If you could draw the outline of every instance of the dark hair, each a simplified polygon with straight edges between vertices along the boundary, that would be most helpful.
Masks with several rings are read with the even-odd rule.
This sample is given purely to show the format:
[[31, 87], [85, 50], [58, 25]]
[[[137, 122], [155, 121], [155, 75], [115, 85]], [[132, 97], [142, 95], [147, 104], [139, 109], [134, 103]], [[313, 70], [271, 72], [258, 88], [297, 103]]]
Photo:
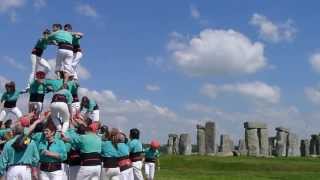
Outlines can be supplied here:
[[47, 35], [51, 33], [52, 32], [48, 29], [47, 29], [43, 31], [43, 35]]
[[11, 146], [17, 151], [21, 151], [25, 150], [30, 142], [30, 140], [27, 136], [21, 135], [20, 134]]
[[8, 119], [4, 124], [5, 128], [10, 128], [12, 124], [12, 119]]
[[62, 29], [62, 25], [57, 23], [58, 24], [53, 24], [52, 27], [58, 28], [60, 31]]
[[77, 133], [81, 135], [85, 134], [86, 128], [83, 124], [80, 124], [77, 128]]
[[139, 139], [140, 137], [140, 131], [136, 128], [134, 128], [130, 130], [130, 139]]
[[101, 125], [100, 132], [100, 133], [104, 135], [104, 139], [106, 139], [106, 140], [110, 138], [110, 133], [108, 127], [109, 126], [104, 125], [102, 127]]
[[45, 124], [44, 125], [43, 130], [46, 129], [48, 129], [52, 131], [56, 131], [57, 129], [57, 128], [53, 122], [52, 118], [50, 117], [52, 116], [49, 116]]
[[38, 123], [35, 128], [33, 132], [35, 133], [40, 132], [42, 132], [44, 128], [44, 123]]
[[11, 81], [5, 84], [5, 86], [6, 90], [8, 88], [12, 88], [12, 89], [14, 92], [16, 88], [15, 87], [15, 82], [13, 81]]
[[65, 24], [64, 26], [64, 30], [67, 31], [72, 31], [72, 25], [70, 24]]

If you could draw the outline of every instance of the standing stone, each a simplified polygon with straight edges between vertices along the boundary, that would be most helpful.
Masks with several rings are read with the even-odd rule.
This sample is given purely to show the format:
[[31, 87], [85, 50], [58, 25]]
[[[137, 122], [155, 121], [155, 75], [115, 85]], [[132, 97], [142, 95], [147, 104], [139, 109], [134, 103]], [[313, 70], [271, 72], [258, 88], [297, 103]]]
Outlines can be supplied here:
[[205, 135], [206, 149], [206, 153], [209, 154], [214, 154], [216, 152], [216, 148], [214, 147], [216, 147], [215, 138], [216, 135], [215, 124], [214, 122], [206, 122], [205, 127]]
[[277, 155], [276, 154], [276, 138], [274, 137], [270, 137], [268, 138], [269, 142], [269, 156]]
[[192, 151], [191, 136], [188, 134], [182, 134], [180, 135], [179, 144], [179, 154], [184, 155], [191, 155]]
[[173, 154], [178, 154], [179, 152], [179, 136], [176, 134], [174, 134], [173, 137]]
[[205, 127], [201, 126], [202, 125], [197, 125], [197, 148], [198, 152], [200, 155], [204, 155], [206, 152], [205, 137]]
[[229, 153], [233, 151], [234, 149], [234, 145], [232, 140], [230, 136], [228, 135], [221, 135], [220, 142], [220, 152], [225, 153]]
[[241, 156], [243, 156], [247, 155], [247, 151], [246, 144], [244, 139], [240, 139], [239, 142], [239, 151]]
[[288, 138], [288, 156], [293, 157], [301, 156], [300, 155], [300, 144], [299, 140], [298, 135], [293, 133], [289, 133]]
[[167, 146], [167, 153], [170, 155], [179, 153], [178, 152], [178, 135], [174, 134], [169, 134], [168, 137], [169, 135]]
[[245, 132], [245, 138], [247, 151], [248, 156], [258, 156], [259, 154], [259, 141], [257, 133], [257, 129], [246, 129]]
[[168, 136], [170, 137], [168, 137], [167, 148], [167, 152], [169, 155], [173, 154], [173, 137], [170, 133]]
[[279, 128], [276, 128], [277, 132], [276, 138], [277, 142], [276, 147], [276, 155], [279, 157], [283, 156], [287, 156], [287, 148], [288, 138], [288, 134], [289, 130], [281, 127], [277, 127]]
[[300, 150], [301, 152], [301, 156], [305, 157], [310, 156], [310, 141], [307, 139], [303, 140], [301, 140]]
[[268, 156], [269, 152], [269, 145], [268, 134], [268, 130], [266, 129], [258, 129], [258, 134], [260, 146], [260, 150], [259, 154], [262, 156]]
[[312, 136], [311, 134], [310, 149], [310, 154], [313, 155], [319, 155], [319, 144], [320, 146], [319, 140], [319, 136], [315, 134], [313, 134]]

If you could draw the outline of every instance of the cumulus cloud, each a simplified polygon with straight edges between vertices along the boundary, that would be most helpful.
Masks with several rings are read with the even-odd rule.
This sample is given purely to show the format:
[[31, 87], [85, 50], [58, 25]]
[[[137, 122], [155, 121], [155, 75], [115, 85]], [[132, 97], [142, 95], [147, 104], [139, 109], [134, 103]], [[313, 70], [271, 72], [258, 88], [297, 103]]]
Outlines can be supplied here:
[[310, 57], [309, 61], [311, 65], [313, 70], [317, 72], [320, 72], [320, 53], [315, 53]]
[[160, 87], [158, 85], [152, 84], [147, 84], [145, 88], [147, 91], [160, 91]]
[[293, 40], [295, 36], [297, 31], [296, 27], [294, 27], [293, 21], [289, 19], [286, 22], [282, 23], [275, 23], [269, 20], [266, 16], [256, 13], [251, 17], [250, 24], [259, 28], [259, 34], [261, 38], [267, 41], [275, 43], [282, 41], [288, 41]]
[[305, 87], [304, 93], [305, 91], [305, 95], [309, 101], [310, 100], [312, 103], [316, 104], [320, 104], [320, 90], [319, 88], [311, 87], [307, 87], [306, 89]]
[[26, 66], [25, 66], [17, 61], [13, 58], [8, 56], [3, 56], [2, 59], [3, 61], [12, 67], [19, 70], [26, 70]]
[[224, 93], [236, 93], [244, 96], [271, 103], [278, 103], [280, 99], [280, 88], [276, 86], [271, 86], [262, 82], [256, 81], [257, 82], [244, 83], [230, 84], [218, 85], [210, 84], [206, 84], [202, 87], [200, 91], [201, 93], [202, 94], [211, 98], [216, 98], [219, 94]]
[[94, 17], [98, 17], [98, 14], [95, 8], [92, 6], [88, 4], [80, 4], [76, 6], [76, 12], [84, 16], [96, 18]]
[[34, 7], [40, 9], [38, 8], [42, 8], [46, 6], [47, 5], [47, 1], [45, 0], [34, 0], [33, 5]]
[[190, 5], [190, 13], [191, 17], [195, 19], [199, 19], [201, 15], [200, 16], [200, 12], [198, 8], [194, 5]]
[[179, 34], [175, 33], [173, 38], [169, 41], [168, 48], [172, 55], [175, 65], [184, 72], [191, 76], [212, 75], [228, 75], [251, 74], [255, 73], [267, 66], [267, 61], [264, 55], [264, 45], [259, 42], [251, 42], [249, 38], [242, 34], [233, 30], [226, 30], [204, 29], [198, 36], [193, 38], [189, 41], [187, 41]]
[[9, 18], [9, 20], [13, 23], [17, 21], [17, 15], [16, 10], [24, 6], [25, 4], [25, 0], [0, 0], [0, 13], [7, 14]]

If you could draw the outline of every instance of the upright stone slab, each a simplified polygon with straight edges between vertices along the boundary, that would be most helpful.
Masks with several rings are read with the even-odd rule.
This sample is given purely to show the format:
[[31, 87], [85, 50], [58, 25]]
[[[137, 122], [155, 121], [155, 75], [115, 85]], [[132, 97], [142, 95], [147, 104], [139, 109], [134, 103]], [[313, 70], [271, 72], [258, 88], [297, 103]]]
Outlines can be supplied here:
[[285, 128], [279, 127], [277, 128], [276, 129], [277, 133], [276, 138], [277, 143], [276, 146], [276, 154], [278, 157], [282, 157], [287, 156], [287, 150], [288, 138], [288, 134], [289, 130]]
[[213, 122], [206, 122], [205, 127], [205, 135], [206, 149], [206, 153], [209, 154], [214, 154], [216, 152], [216, 148], [214, 147], [216, 147], [215, 138], [216, 134], [215, 123]]
[[269, 142], [269, 156], [277, 155], [276, 154], [276, 138], [274, 137], [270, 137], [268, 138]]
[[300, 143], [298, 135], [290, 132], [288, 136], [288, 156], [291, 157], [296, 157], [301, 155], [300, 152]]
[[239, 151], [241, 156], [246, 156], [247, 155], [247, 151], [246, 144], [244, 139], [240, 139], [239, 142]]
[[245, 132], [245, 137], [247, 152], [248, 156], [258, 156], [259, 154], [259, 141], [257, 133], [257, 129], [246, 129]]
[[203, 155], [206, 153], [205, 137], [205, 127], [201, 126], [202, 125], [197, 125], [197, 146], [198, 154]]
[[310, 147], [310, 154], [313, 155], [319, 155], [319, 144], [320, 146], [319, 139], [319, 135], [315, 134], [313, 134], [312, 136], [311, 134]]
[[173, 153], [174, 154], [178, 154], [179, 152], [179, 136], [177, 134], [173, 134], [173, 151], [172, 149]]
[[268, 130], [266, 129], [258, 129], [258, 135], [259, 139], [260, 149], [259, 155], [262, 156], [268, 156], [269, 154], [269, 145], [268, 134]]
[[223, 134], [222, 136], [221, 134], [220, 141], [220, 152], [225, 153], [229, 153], [233, 151], [234, 149], [234, 144], [230, 136], [228, 135]]
[[301, 156], [306, 157], [310, 156], [310, 141], [307, 139], [303, 139], [305, 140], [301, 140], [300, 150], [301, 152]]
[[188, 134], [182, 134], [180, 135], [179, 144], [179, 154], [184, 155], [191, 155], [192, 151], [191, 136]]
[[169, 155], [173, 154], [173, 142], [174, 140], [172, 134], [169, 134], [168, 137], [167, 148], [167, 152]]

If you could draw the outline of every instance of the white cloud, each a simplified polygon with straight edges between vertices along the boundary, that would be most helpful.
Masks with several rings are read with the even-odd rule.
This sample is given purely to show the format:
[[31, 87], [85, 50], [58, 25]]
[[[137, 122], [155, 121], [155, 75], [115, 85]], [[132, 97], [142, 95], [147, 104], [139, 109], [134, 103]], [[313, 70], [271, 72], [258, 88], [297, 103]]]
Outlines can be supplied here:
[[286, 22], [282, 23], [277, 23], [277, 24], [269, 20], [266, 16], [259, 14], [255, 13], [251, 18], [250, 23], [251, 24], [259, 28], [259, 33], [260, 37], [267, 41], [275, 43], [282, 41], [289, 41], [291, 40], [295, 37], [297, 30], [294, 26], [292, 20], [288, 19]]
[[18, 62], [13, 58], [8, 56], [3, 56], [2, 59], [4, 62], [8, 64], [14, 68], [18, 69], [19, 70], [26, 70], [26, 66]]
[[79, 14], [90, 17], [98, 17], [98, 14], [95, 8], [92, 6], [88, 4], [79, 4], [78, 6], [77, 4], [76, 10]]
[[257, 81], [255, 82], [248, 83], [226, 84], [222, 85], [206, 84], [201, 88], [200, 92], [204, 95], [212, 98], [216, 98], [218, 94], [225, 93], [236, 93], [241, 95], [271, 103], [278, 103], [280, 99], [280, 88], [276, 86], [271, 86], [266, 84], [262, 82]]
[[211, 75], [225, 75], [252, 74], [267, 66], [267, 62], [264, 53], [264, 47], [262, 43], [258, 42], [253, 43], [244, 35], [233, 30], [222, 30], [206, 29], [201, 32], [199, 36], [192, 38], [188, 43], [182, 37], [175, 35], [169, 42], [168, 48], [172, 54], [174, 62], [179, 69], [192, 76]]
[[152, 84], [147, 84], [145, 88], [146, 90], [151, 91], [160, 91], [160, 87], [158, 85]]
[[307, 98], [307, 99], [316, 104], [320, 104], [320, 89], [318, 88], [310, 87], [306, 87], [304, 91]]
[[8, 11], [16, 9], [21, 7], [25, 4], [25, 0], [0, 0], [0, 12], [5, 13], [3, 12], [8, 12]]
[[312, 67], [312, 69], [316, 71], [316, 72], [320, 72], [320, 53], [315, 53], [310, 57], [309, 61]]
[[191, 17], [195, 19], [199, 19], [201, 15], [200, 16], [200, 11], [199, 10], [196, 6], [192, 5], [190, 5], [190, 11]]
[[33, 5], [34, 7], [40, 9], [38, 8], [42, 8], [46, 6], [47, 5], [47, 1], [45, 0], [34, 0]]

